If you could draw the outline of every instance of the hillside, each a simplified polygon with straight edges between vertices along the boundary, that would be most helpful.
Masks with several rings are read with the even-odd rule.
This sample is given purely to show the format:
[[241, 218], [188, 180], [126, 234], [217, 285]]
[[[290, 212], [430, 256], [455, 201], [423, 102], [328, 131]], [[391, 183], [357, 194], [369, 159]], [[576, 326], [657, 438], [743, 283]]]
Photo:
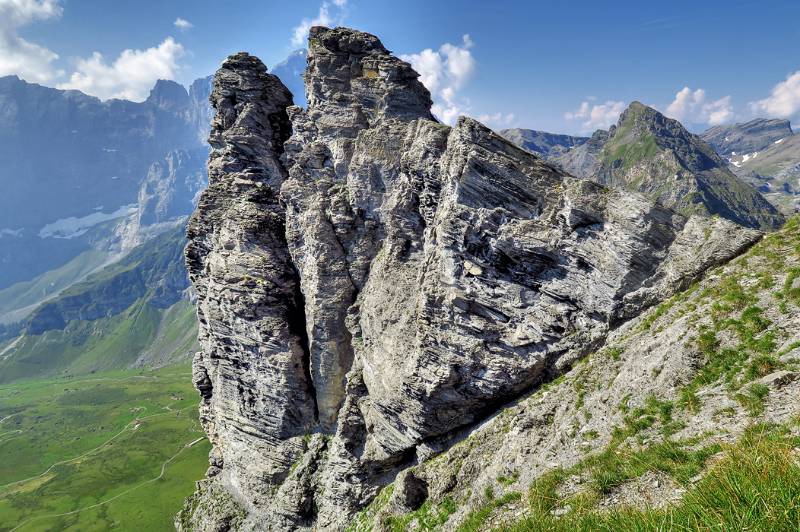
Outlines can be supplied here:
[[599, 142], [589, 142], [558, 157], [555, 161], [568, 172], [615, 187], [642, 193], [661, 204], [684, 214], [718, 215], [745, 226], [766, 229], [775, 229], [783, 223], [784, 217], [750, 185], [744, 182], [731, 172], [724, 161], [698, 137], [690, 133], [677, 121], [667, 118], [655, 110], [634, 101], [621, 115], [618, 122], [607, 134], [596, 134], [593, 138]]
[[[792, 218], [783, 230], [768, 236], [743, 255], [711, 271], [697, 283], [611, 333], [604, 343], [560, 378], [497, 412], [491, 420], [438, 444], [443, 453], [427, 459], [388, 486], [360, 516], [352, 530], [396, 530], [435, 522], [450, 530], [612, 530], [697, 528], [787, 530], [797, 525], [800, 515], [791, 501], [800, 495], [800, 468], [793, 453], [800, 441], [800, 335], [794, 325], [800, 317], [800, 219]], [[425, 503], [409, 504], [420, 485], [425, 487]]]
[[56, 297], [39, 306], [28, 318], [6, 334], [6, 343], [0, 349], [0, 382], [7, 382], [22, 378], [52, 376], [65, 374], [74, 375], [137, 366], [160, 366], [187, 359], [196, 348], [196, 323], [194, 306], [187, 298], [188, 281], [183, 263], [184, 227], [178, 227], [162, 234], [137, 247], [122, 259], [64, 290]]

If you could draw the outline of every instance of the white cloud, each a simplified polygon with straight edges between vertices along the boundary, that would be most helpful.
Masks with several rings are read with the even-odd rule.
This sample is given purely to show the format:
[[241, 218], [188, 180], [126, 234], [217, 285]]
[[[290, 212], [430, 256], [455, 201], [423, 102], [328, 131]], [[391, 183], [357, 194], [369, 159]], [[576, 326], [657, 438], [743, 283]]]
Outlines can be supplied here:
[[18, 35], [19, 28], [37, 21], [59, 18], [63, 10], [57, 0], [0, 0], [0, 75], [15, 74], [28, 81], [32, 82], [45, 83], [64, 74], [53, 66], [53, 62], [58, 59], [58, 55], [53, 51], [24, 39]]
[[717, 100], [711, 101], [706, 101], [706, 92], [702, 89], [697, 89], [693, 91], [687, 86], [676, 93], [675, 99], [671, 102], [664, 112], [668, 116], [682, 122], [701, 123], [712, 125], [718, 125], [732, 120], [734, 115], [730, 96], [726, 96]]
[[78, 60], [75, 72], [70, 76], [69, 81], [58, 85], [61, 89], [76, 89], [103, 99], [116, 98], [142, 102], [148, 95], [150, 90], [158, 79], [173, 79], [179, 69], [178, 61], [185, 53], [184, 47], [169, 36], [159, 46], [141, 50], [125, 49], [113, 63], [108, 63], [100, 53], [94, 52], [90, 57]]
[[515, 119], [515, 115], [512, 113], [503, 114], [498, 112], [493, 114], [483, 114], [478, 117], [479, 121], [487, 125], [491, 125], [499, 127], [507, 127], [511, 125]]
[[796, 114], [800, 111], [800, 70], [788, 75], [786, 79], [775, 85], [767, 98], [750, 103], [751, 110], [755, 113], [781, 118], [788, 118]]
[[182, 31], [187, 31], [192, 28], [193, 28], [193, 24], [189, 21], [183, 18], [179, 17], [173, 23], [175, 27]]
[[464, 114], [469, 107], [469, 101], [459, 96], [459, 91], [472, 76], [476, 69], [476, 62], [470, 51], [474, 44], [469, 35], [463, 35], [461, 45], [454, 45], [450, 43], [443, 44], [438, 50], [426, 49], [414, 54], [400, 55], [401, 59], [408, 62], [420, 75], [420, 80], [428, 89], [431, 93], [433, 100], [432, 112], [444, 123], [453, 124], [460, 115]]
[[324, 1], [319, 8], [317, 16], [311, 19], [305, 18], [293, 29], [293, 33], [291, 41], [293, 46], [302, 46], [307, 39], [309, 30], [314, 26], [329, 26], [342, 24], [345, 14], [345, 8], [347, 4], [347, 0], [332, 0], [333, 8], [331, 8], [331, 3]]
[[598, 129], [605, 129], [616, 123], [620, 114], [625, 110], [625, 103], [621, 101], [617, 101], [609, 100], [604, 103], [598, 104], [593, 104], [588, 101], [583, 101], [578, 109], [574, 111], [565, 113], [565, 118], [571, 121], [580, 120], [581, 124], [582, 132], [589, 132]]

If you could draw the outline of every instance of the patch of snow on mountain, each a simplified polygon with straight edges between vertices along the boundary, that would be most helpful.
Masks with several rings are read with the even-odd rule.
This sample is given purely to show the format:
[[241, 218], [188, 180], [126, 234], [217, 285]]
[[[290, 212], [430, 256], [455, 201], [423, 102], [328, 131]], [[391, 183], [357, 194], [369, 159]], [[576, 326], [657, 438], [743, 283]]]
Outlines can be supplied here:
[[82, 235], [87, 232], [90, 228], [100, 223], [133, 214], [137, 211], [137, 204], [125, 205], [110, 213], [96, 212], [90, 214], [82, 217], [72, 217], [56, 220], [55, 222], [45, 225], [39, 232], [39, 238], [50, 238], [71, 239]]

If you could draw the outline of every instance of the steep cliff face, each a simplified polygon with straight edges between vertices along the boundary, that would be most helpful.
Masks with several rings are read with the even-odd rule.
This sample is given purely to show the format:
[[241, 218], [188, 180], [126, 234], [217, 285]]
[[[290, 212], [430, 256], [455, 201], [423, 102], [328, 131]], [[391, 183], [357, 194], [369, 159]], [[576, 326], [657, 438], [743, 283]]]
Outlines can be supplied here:
[[288, 90], [257, 59], [244, 53], [229, 57], [216, 75], [211, 100], [216, 111], [211, 133], [210, 183], [190, 223], [187, 265], [197, 292], [203, 351], [195, 357], [194, 378], [202, 396], [201, 419], [213, 445], [209, 475], [178, 518], [179, 529], [284, 529], [301, 528], [340, 529], [402, 470], [426, 460], [448, 446], [454, 434], [567, 370], [576, 360], [602, 345], [610, 331], [754, 243], [761, 234], [721, 219], [681, 216], [640, 196], [568, 176], [471, 119], [461, 118], [453, 129], [437, 122], [430, 113], [431, 97], [409, 65], [392, 56], [375, 36], [348, 29], [311, 29], [306, 77], [307, 111], [292, 105]]

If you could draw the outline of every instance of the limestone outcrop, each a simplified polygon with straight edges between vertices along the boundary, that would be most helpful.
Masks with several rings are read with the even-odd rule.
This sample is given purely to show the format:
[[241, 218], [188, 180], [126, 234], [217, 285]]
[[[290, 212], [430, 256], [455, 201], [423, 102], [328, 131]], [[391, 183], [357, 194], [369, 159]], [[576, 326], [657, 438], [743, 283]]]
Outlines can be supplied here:
[[[202, 351], [194, 359], [194, 380], [202, 396], [201, 419], [213, 445], [210, 472], [177, 520], [179, 529], [343, 529], [396, 475], [445, 449], [452, 435], [485, 419], [500, 407], [538, 388], [602, 345], [610, 332], [755, 243], [762, 234], [719, 218], [684, 217], [641, 196], [573, 177], [512, 144], [474, 120], [463, 117], [451, 129], [431, 115], [431, 97], [410, 65], [393, 56], [375, 36], [349, 29], [315, 27], [310, 33], [306, 79], [308, 109], [292, 106], [290, 92], [254, 57], [242, 53], [229, 57], [214, 78], [209, 184], [190, 223], [186, 263], [197, 293]], [[424, 499], [424, 487], [405, 477], [411, 503]]]

